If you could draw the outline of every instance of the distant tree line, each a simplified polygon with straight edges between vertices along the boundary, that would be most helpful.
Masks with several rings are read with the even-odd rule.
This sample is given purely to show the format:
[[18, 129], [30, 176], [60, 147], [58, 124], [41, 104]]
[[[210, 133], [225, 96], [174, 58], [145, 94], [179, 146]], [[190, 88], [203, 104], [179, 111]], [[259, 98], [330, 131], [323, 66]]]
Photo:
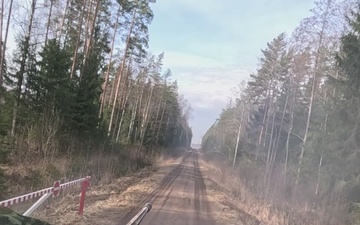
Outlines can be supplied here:
[[[262, 52], [257, 71], [251, 75], [249, 81], [240, 84], [231, 100], [223, 110], [218, 119], [208, 130], [202, 141], [202, 149], [208, 152], [222, 153], [233, 166], [242, 168], [239, 173], [255, 175], [247, 178], [247, 185], [267, 200], [285, 205], [291, 202], [291, 207], [323, 211], [327, 218], [336, 217], [350, 224], [358, 224], [360, 220], [360, 91], [360, 7], [357, 1], [319, 0], [315, 4], [310, 17], [303, 19], [292, 35], [287, 36], [283, 33], [272, 40]], [[343, 213], [349, 216], [339, 216], [339, 212]]]
[[[163, 55], [154, 56], [147, 51], [149, 42], [148, 27], [154, 16], [150, 5], [156, 1], [146, 0], [47, 0], [43, 1], [31, 0], [1, 0], [0, 49], [0, 159], [5, 159], [5, 155], [23, 155], [31, 154], [46, 157], [53, 157], [59, 154], [72, 154], [96, 152], [98, 146], [107, 145], [109, 150], [118, 145], [131, 145], [146, 146], [142, 149], [162, 147], [186, 147], [190, 145], [192, 134], [188, 121], [191, 109], [189, 104], [179, 95], [176, 81], [171, 81], [171, 71], [163, 71], [162, 65]], [[16, 43], [14, 52], [10, 51], [9, 40], [14, 36]]]

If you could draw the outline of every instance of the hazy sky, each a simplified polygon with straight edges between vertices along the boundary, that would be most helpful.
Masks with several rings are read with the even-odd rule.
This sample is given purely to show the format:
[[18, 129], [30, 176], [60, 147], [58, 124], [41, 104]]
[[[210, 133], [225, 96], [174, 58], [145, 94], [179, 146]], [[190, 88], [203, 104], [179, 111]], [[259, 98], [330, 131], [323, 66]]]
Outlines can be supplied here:
[[301, 19], [310, 15], [309, 9], [313, 7], [313, 0], [232, 0], [222, 1], [216, 0], [158, 0], [153, 7], [155, 17], [150, 28], [150, 51], [155, 54], [165, 52], [164, 69], [170, 68], [173, 73], [173, 79], [178, 79], [179, 90], [192, 105], [193, 111], [190, 123], [193, 130], [193, 143], [200, 143], [202, 136], [213, 123], [227, 102], [227, 97], [231, 95], [231, 89], [248, 77], [251, 72], [255, 71], [261, 52], [260, 50], [265, 48], [267, 43], [283, 31], [290, 34], [299, 23]]

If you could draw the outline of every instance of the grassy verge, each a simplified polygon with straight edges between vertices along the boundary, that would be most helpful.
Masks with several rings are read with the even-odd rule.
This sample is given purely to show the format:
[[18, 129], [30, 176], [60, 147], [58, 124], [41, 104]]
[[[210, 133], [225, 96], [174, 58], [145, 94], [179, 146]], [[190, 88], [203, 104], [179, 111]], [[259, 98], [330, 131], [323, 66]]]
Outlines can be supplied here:
[[169, 158], [178, 157], [183, 154], [184, 149], [179, 149], [163, 150], [156, 149], [156, 151], [143, 149], [139, 152], [139, 146], [118, 146], [111, 150], [105, 147], [101, 147], [95, 151], [93, 146], [85, 146], [87, 150], [82, 149], [78, 154], [73, 150], [68, 155], [55, 152], [46, 156], [37, 154], [30, 151], [23, 151], [19, 154], [15, 152], [9, 155], [6, 160], [0, 157], [0, 200], [5, 199], [48, 187], [52, 186], [54, 181], [58, 180], [62, 183], [86, 176], [92, 176], [91, 181], [93, 185], [107, 183], [111, 183], [114, 179], [131, 174], [145, 168], [150, 168], [156, 165], [156, 161], [160, 158], [164, 161]]
[[[144, 179], [155, 173], [158, 167], [165, 167], [171, 165], [175, 160], [173, 154], [150, 155], [139, 154], [137, 146], [123, 148], [121, 151], [111, 153], [80, 155], [68, 157], [64, 156], [51, 159], [47, 159], [37, 160], [35, 164], [32, 160], [25, 160], [20, 163], [14, 163], [0, 164], [0, 172], [3, 171], [3, 177], [0, 173], [0, 185], [2, 177], [6, 181], [7, 186], [10, 187], [7, 192], [3, 192], [3, 199], [5, 199], [52, 186], [55, 180], [60, 180], [62, 183], [83, 177], [88, 175], [92, 176], [91, 182], [91, 186], [87, 193], [85, 214], [82, 218], [77, 215], [79, 203], [79, 197], [80, 185], [63, 190], [59, 197], [48, 199], [32, 216], [54, 224], [101, 224], [97, 219], [109, 213], [109, 218], [104, 222], [114, 219], [119, 218], [119, 212], [135, 206], [142, 198], [136, 188], [136, 184], [140, 182], [140, 188], [144, 194], [157, 184], [153, 178]], [[32, 205], [36, 200], [20, 204], [11, 207], [17, 212], [22, 213]]]
[[227, 193], [223, 196], [221, 201], [232, 209], [236, 208], [248, 215], [255, 218], [263, 224], [274, 225], [280, 225], [284, 224], [299, 225], [342, 224], [343, 217], [337, 217], [337, 219], [328, 215], [327, 217], [321, 216], [315, 211], [308, 209], [300, 210], [285, 203], [283, 204], [276, 204], [260, 197], [250, 188], [245, 183], [246, 181], [242, 180], [239, 175], [239, 171], [233, 169], [229, 166], [214, 161], [201, 159], [200, 164], [207, 181], [207, 185], [212, 189], [218, 190], [219, 193]]
[[[11, 161], [6, 164], [0, 164], [0, 199], [6, 199], [52, 186], [54, 181], [60, 180], [63, 183], [83, 177], [87, 176], [91, 176], [92, 185], [108, 184], [117, 178], [132, 174], [144, 168], [152, 168], [155, 164], [155, 156], [142, 155], [135, 152], [136, 148], [127, 147], [118, 152], [106, 153], [100, 153], [85, 155], [59, 156], [53, 158], [39, 159], [31, 159], [19, 161]], [[27, 204], [21, 204], [21, 206], [14, 206], [14, 209], [21, 212], [25, 208], [32, 203], [31, 201]]]
[[161, 156], [154, 161], [154, 166], [141, 169], [137, 171], [112, 180], [111, 183], [105, 182], [99, 182], [88, 190], [86, 199], [84, 215], [81, 217], [77, 215], [79, 200], [79, 195], [72, 191], [60, 199], [48, 204], [45, 209], [37, 212], [33, 216], [53, 224], [62, 225], [98, 225], [119, 224], [119, 220], [125, 216], [127, 212], [135, 208], [138, 209], [139, 203], [157, 187], [159, 182], [166, 173], [168, 173], [169, 165], [176, 163], [176, 159], [169, 158], [168, 156]]

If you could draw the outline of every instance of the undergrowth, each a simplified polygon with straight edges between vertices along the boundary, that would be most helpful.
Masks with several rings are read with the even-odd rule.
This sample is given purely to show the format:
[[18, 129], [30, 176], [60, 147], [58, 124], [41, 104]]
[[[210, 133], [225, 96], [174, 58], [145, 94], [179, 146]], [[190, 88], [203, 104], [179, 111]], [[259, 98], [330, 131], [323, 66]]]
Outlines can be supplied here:
[[[348, 217], [340, 207], [339, 207], [337, 212], [324, 209], [319, 209], [315, 210], [308, 206], [304, 208], [302, 205], [298, 205], [294, 203], [283, 201], [278, 201], [273, 198], [266, 198], [259, 193], [265, 189], [260, 187], [259, 183], [253, 181], [262, 178], [253, 170], [253, 174], [248, 177], [242, 177], [244, 167], [242, 170], [234, 169], [229, 165], [204, 157], [201, 163], [207, 177], [207, 182], [214, 188], [222, 192], [226, 193], [228, 197], [228, 201], [245, 211], [249, 214], [265, 224], [272, 225], [278, 225], [287, 224], [296, 225], [303, 225], [307, 224], [312, 225], [318, 225], [329, 224], [333, 225], [344, 224], [359, 224], [349, 220]], [[352, 219], [357, 216], [352, 215]], [[249, 175], [249, 171], [245, 172]]]
[[[35, 164], [32, 160], [26, 160], [22, 162], [14, 163], [2, 164], [4, 169], [0, 171], [0, 198], [8, 198], [52, 186], [54, 181], [58, 180], [62, 183], [81, 178], [87, 176], [91, 176], [91, 182], [93, 186], [99, 183], [110, 183], [115, 179], [135, 172], [146, 167], [152, 167], [154, 162], [155, 157], [142, 154], [136, 154], [136, 149], [129, 147], [116, 151], [84, 155], [60, 156], [55, 157], [52, 159], [38, 159]], [[7, 191], [8, 186], [12, 186], [11, 190]]]
[[0, 200], [4, 199], [7, 193], [8, 193], [8, 189], [6, 179], [3, 171], [0, 167]]

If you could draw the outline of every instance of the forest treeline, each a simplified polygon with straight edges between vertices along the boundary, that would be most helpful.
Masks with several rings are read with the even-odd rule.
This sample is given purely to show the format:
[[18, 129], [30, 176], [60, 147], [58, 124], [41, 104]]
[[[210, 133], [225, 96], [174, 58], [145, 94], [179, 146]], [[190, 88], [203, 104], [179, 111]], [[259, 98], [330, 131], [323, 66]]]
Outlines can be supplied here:
[[213, 125], [209, 128], [202, 141], [202, 149], [207, 152], [221, 153], [236, 168], [240, 168], [239, 173], [247, 187], [270, 203], [278, 204], [290, 210], [297, 209], [319, 213], [325, 225], [334, 219], [340, 224], [358, 224], [360, 220], [360, 72], [360, 6], [358, 1], [342, 0], [317, 0], [309, 17], [303, 19], [291, 35], [281, 34], [268, 43], [266, 48], [262, 50], [258, 68], [250, 77], [248, 81], [241, 83], [236, 89], [227, 106]]
[[140, 151], [156, 151], [162, 147], [181, 147], [190, 145], [192, 133], [187, 121], [191, 110], [189, 103], [179, 95], [176, 81], [171, 80], [171, 70], [163, 70], [162, 65], [164, 54], [152, 55], [148, 50], [149, 39], [148, 30], [154, 16], [151, 6], [155, 1], [141, 0], [5, 0], [1, 0], [0, 41], [0, 164], [9, 159], [18, 163], [27, 158], [35, 159], [39, 158], [52, 159], [62, 154], [69, 156], [79, 154], [91, 154], [100, 151], [121, 151], [120, 146], [128, 145], [139, 146]]

